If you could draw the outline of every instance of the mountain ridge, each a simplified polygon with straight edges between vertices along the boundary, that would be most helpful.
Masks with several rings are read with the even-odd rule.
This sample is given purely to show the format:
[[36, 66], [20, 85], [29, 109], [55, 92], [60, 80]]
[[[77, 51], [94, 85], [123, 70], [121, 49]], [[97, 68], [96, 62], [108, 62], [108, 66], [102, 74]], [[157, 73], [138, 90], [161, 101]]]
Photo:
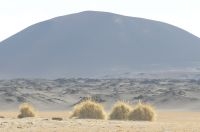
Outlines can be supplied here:
[[0, 61], [2, 77], [45, 77], [79, 77], [102, 76], [107, 74], [128, 72], [159, 69], [159, 70], [173, 68], [198, 67], [200, 63], [199, 51], [200, 47], [200, 39], [188, 32], [180, 28], [161, 22], [142, 18], [130, 17], [104, 12], [87, 11], [58, 17], [35, 24], [21, 31], [0, 43]]

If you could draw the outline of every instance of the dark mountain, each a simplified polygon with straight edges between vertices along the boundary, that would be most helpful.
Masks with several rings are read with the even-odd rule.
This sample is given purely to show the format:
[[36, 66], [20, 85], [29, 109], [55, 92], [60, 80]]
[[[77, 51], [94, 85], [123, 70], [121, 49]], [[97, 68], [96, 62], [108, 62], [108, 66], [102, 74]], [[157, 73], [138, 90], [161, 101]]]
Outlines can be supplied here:
[[164, 23], [156, 21], [139, 18], [130, 17], [104, 12], [87, 11], [83, 12], [59, 17], [35, 24], [14, 35], [0, 43], [0, 78], [24, 78], [28, 77], [37, 78], [68, 77], [96, 77], [106, 75], [111, 75], [117, 73], [140, 71], [161, 70], [170, 69], [176, 69], [192, 67], [198, 67], [200, 63], [200, 39], [197, 37], [177, 27]]

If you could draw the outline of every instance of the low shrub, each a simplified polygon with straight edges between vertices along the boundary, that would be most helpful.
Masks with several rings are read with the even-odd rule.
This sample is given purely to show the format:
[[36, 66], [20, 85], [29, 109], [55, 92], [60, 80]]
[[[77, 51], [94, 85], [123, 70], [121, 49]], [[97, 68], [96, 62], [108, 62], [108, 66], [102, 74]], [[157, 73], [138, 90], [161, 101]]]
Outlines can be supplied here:
[[81, 103], [76, 105], [74, 108], [74, 110], [71, 116], [72, 117], [74, 117], [82, 119], [105, 119], [106, 117], [105, 111], [103, 106], [100, 104], [95, 102], [95, 101], [90, 100], [86, 100], [82, 102]]
[[33, 106], [27, 103], [22, 103], [24, 104], [21, 104], [19, 108], [20, 110], [20, 115], [19, 113], [18, 118], [31, 117], [35, 117], [36, 115], [36, 114], [35, 110]]
[[132, 108], [129, 104], [125, 102], [120, 101], [116, 103], [113, 107], [111, 112], [109, 116], [109, 119], [114, 120], [128, 120], [128, 117], [129, 113], [132, 109]]
[[128, 120], [141, 121], [154, 121], [156, 118], [156, 112], [155, 110], [151, 105], [147, 104], [142, 104], [140, 101], [130, 113], [128, 118], [130, 119]]

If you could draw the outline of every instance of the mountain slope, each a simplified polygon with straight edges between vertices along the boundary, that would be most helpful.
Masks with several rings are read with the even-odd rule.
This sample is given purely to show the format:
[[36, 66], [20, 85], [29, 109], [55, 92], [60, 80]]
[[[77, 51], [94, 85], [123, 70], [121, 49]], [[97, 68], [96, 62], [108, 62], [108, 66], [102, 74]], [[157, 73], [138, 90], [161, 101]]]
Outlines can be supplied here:
[[160, 70], [170, 68], [177, 68], [194, 67], [199, 66], [200, 58], [200, 39], [197, 37], [179, 28], [160, 22], [139, 18], [130, 17], [104, 12], [88, 11], [59, 17], [35, 24], [29, 27], [0, 43], [0, 78], [32, 77], [36, 78], [39, 77], [90, 77], [106, 75], [107, 74], [118, 73], [147, 70], [146, 71], [155, 69]]

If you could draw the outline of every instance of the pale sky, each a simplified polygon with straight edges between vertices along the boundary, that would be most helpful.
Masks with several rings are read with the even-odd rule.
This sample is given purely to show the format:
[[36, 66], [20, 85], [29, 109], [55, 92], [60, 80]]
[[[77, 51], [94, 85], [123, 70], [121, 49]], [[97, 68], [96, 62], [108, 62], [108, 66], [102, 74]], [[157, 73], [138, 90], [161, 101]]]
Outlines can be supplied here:
[[88, 10], [102, 11], [111, 12], [124, 15], [136, 17], [140, 17], [165, 22], [179, 27], [199, 37], [200, 37], [200, 0], [0, 0], [0, 41], [5, 39], [27, 27], [38, 22], [46, 20], [55, 17], [69, 14], [83, 11]]

